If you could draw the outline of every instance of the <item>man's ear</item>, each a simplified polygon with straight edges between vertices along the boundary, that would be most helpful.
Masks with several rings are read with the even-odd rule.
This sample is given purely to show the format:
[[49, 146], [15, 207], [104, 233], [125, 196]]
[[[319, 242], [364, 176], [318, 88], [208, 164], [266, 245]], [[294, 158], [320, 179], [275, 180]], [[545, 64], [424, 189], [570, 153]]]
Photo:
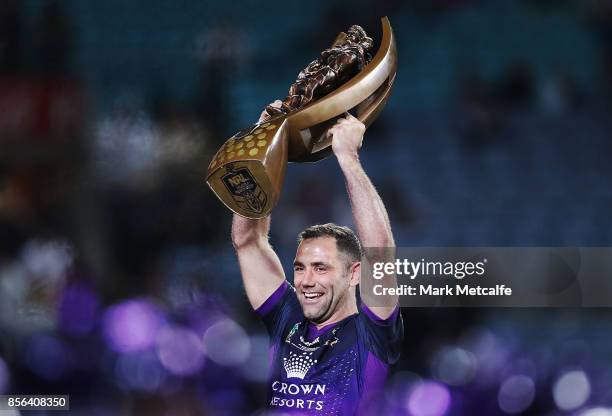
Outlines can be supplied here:
[[361, 271], [361, 262], [357, 261], [352, 263], [349, 269], [349, 285], [352, 287], [356, 286], [360, 283]]

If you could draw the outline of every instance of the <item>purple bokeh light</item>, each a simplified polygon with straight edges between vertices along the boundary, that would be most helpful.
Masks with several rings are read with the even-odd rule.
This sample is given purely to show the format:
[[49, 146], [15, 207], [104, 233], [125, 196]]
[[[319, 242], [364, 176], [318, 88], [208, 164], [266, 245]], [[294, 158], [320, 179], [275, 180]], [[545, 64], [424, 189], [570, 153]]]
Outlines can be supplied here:
[[413, 416], [441, 416], [445, 415], [449, 408], [451, 403], [451, 398], [450, 393], [444, 385], [431, 381], [425, 381], [417, 385], [412, 391], [408, 400], [408, 409]]
[[516, 375], [510, 377], [503, 382], [498, 394], [498, 403], [501, 410], [507, 413], [512, 414], [520, 413], [527, 409], [532, 404], [535, 397], [535, 383], [531, 378], [524, 375]]
[[61, 327], [67, 332], [72, 334], [81, 335], [89, 333], [95, 326], [97, 322], [99, 310], [99, 300], [95, 292], [90, 288], [83, 284], [71, 284], [65, 288], [59, 303], [59, 319]]
[[553, 387], [553, 396], [555, 403], [560, 409], [568, 411], [576, 409], [583, 405], [588, 399], [591, 393], [591, 385], [588, 377], [584, 371], [580, 370], [575, 370], [566, 372], [558, 378]]
[[451, 386], [460, 386], [468, 384], [473, 380], [477, 369], [477, 362], [475, 356], [470, 352], [464, 349], [455, 347], [444, 347], [437, 352], [433, 361], [433, 371], [437, 379]]
[[385, 391], [387, 401], [394, 407], [402, 409], [402, 413], [407, 405], [407, 398], [416, 386], [422, 383], [422, 377], [416, 373], [405, 371], [398, 371], [393, 374], [389, 382], [389, 386]]
[[141, 351], [153, 346], [159, 330], [165, 320], [162, 314], [151, 302], [144, 300], [129, 300], [109, 307], [106, 311], [103, 318], [103, 328], [104, 336], [110, 348], [118, 352], [128, 352]]
[[127, 390], [156, 391], [162, 385], [166, 378], [166, 373], [158, 361], [154, 353], [150, 352], [136, 352], [121, 354], [118, 358], [115, 368], [115, 373], [119, 386]]
[[24, 360], [27, 367], [34, 373], [47, 380], [54, 381], [59, 380], [65, 373], [67, 366], [67, 355], [66, 347], [60, 340], [53, 336], [49, 335], [39, 335], [31, 338], [26, 346]]
[[157, 355], [161, 363], [167, 370], [176, 375], [183, 376], [193, 375], [201, 370], [204, 364], [204, 351], [203, 344], [201, 340], [194, 331], [184, 327], [174, 326], [169, 326], [162, 329], [157, 338]]
[[577, 415], [579, 416], [612, 416], [612, 408], [596, 407], [595, 407], [584, 410]]
[[251, 353], [251, 346], [249, 337], [241, 326], [231, 319], [227, 318], [219, 321], [208, 328], [204, 335], [204, 341], [205, 353], [210, 359], [218, 364], [228, 366], [235, 366], [243, 364], [247, 361]]
[[242, 366], [241, 370], [244, 377], [251, 381], [264, 383], [267, 380], [269, 367], [268, 359], [270, 350], [269, 337], [265, 334], [258, 334], [250, 337], [251, 351], [250, 357]]
[[497, 337], [493, 332], [486, 328], [474, 327], [464, 333], [460, 342], [460, 346], [472, 354], [477, 364], [477, 371], [472, 382], [485, 387], [498, 380], [499, 373], [508, 360], [509, 353], [508, 346]]

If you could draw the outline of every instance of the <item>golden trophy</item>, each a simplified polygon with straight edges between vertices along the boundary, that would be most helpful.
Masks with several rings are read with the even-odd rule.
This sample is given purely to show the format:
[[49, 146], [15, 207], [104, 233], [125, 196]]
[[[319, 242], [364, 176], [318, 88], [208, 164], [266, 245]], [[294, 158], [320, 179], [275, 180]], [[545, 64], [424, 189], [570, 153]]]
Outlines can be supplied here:
[[381, 111], [390, 94], [397, 70], [397, 55], [394, 37], [388, 18], [384, 17], [382, 21], [382, 38], [376, 54], [372, 56], [373, 41], [365, 33], [361, 27], [354, 25], [348, 31], [340, 33], [330, 48], [325, 50], [298, 75], [281, 107], [267, 106], [268, 118], [239, 132], [226, 141], [213, 158], [208, 168], [206, 181], [218, 198], [231, 210], [241, 216], [254, 219], [266, 217], [278, 202], [288, 162], [314, 162], [331, 155], [331, 138], [326, 137], [327, 129], [349, 110], [367, 127], [371, 124]]

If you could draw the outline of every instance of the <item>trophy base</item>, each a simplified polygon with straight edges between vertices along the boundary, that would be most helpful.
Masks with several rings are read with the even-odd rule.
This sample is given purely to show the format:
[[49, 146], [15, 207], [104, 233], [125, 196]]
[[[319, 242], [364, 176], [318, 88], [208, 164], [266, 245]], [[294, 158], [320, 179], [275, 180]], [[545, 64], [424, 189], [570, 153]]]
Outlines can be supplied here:
[[227, 207], [236, 213], [247, 218], [261, 218], [267, 216], [280, 196], [273, 190], [273, 186], [266, 174], [264, 165], [257, 161], [241, 161], [239, 162], [230, 162], [215, 171], [207, 180], [212, 190]]
[[255, 219], [267, 216], [278, 201], [284, 178], [288, 159], [287, 155], [288, 143], [285, 119], [276, 119], [255, 125], [238, 133], [228, 140], [219, 150], [211, 162], [206, 179], [207, 183], [219, 199], [231, 210], [237, 214], [247, 218]]

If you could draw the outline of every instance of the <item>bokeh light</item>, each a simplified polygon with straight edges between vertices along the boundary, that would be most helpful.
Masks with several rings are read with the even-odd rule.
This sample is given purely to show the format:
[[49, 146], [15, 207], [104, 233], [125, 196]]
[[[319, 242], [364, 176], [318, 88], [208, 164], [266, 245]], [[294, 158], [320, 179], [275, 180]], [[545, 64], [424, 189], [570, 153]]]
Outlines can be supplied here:
[[52, 381], [56, 381], [62, 377], [66, 371], [68, 354], [65, 346], [62, 341], [54, 336], [45, 334], [33, 336], [29, 341], [26, 347], [24, 359], [26, 365], [34, 373], [45, 379]]
[[152, 303], [145, 300], [129, 300], [113, 306], [109, 307], [106, 311], [103, 318], [103, 329], [105, 338], [110, 348], [119, 352], [129, 352], [143, 350], [153, 346], [159, 330], [163, 322], [163, 315]]
[[467, 384], [472, 381], [476, 373], [477, 367], [477, 363], [473, 354], [465, 349], [453, 347], [445, 347], [438, 351], [433, 360], [433, 372], [437, 379], [451, 386], [461, 386]]
[[176, 375], [185, 376], [192, 375], [200, 371], [204, 364], [204, 350], [202, 341], [192, 329], [176, 326], [169, 326], [162, 329], [159, 334], [156, 341], [157, 349], [157, 355], [160, 361], [167, 370]]
[[439, 383], [431, 381], [427, 381], [417, 384], [412, 391], [408, 400], [408, 409], [413, 416], [440, 416], [445, 415], [449, 408], [451, 403], [451, 398], [450, 393], [446, 387]]
[[62, 329], [69, 333], [78, 335], [88, 333], [93, 329], [97, 322], [99, 307], [99, 299], [95, 292], [90, 288], [83, 284], [70, 284], [64, 290], [59, 305], [59, 321]]
[[25, 245], [22, 252], [22, 260], [28, 271], [35, 276], [49, 280], [51, 282], [57, 281], [65, 276], [66, 271], [73, 261], [74, 257], [74, 249], [68, 242], [61, 240], [53, 240], [49, 241], [39, 240], [32, 240]]
[[507, 413], [514, 414], [522, 412], [528, 408], [532, 404], [535, 397], [535, 385], [532, 379], [523, 375], [516, 375], [510, 377], [504, 381], [500, 388], [498, 395], [498, 403], [501, 410]]
[[148, 351], [146, 352], [133, 352], [120, 354], [117, 360], [115, 368], [115, 372], [118, 384], [126, 390], [155, 391], [160, 387], [166, 378], [166, 374], [153, 352]]
[[477, 376], [474, 381], [481, 385], [486, 386], [497, 379], [499, 372], [507, 362], [508, 353], [507, 346], [502, 342], [498, 338], [490, 329], [481, 327], [472, 327], [465, 331], [461, 338], [460, 343], [461, 347], [472, 354], [477, 364]]
[[591, 389], [590, 383], [588, 378], [584, 371], [578, 370], [574, 370], [565, 373], [558, 378], [553, 387], [553, 397], [556, 404], [561, 410], [571, 410], [576, 409], [584, 404], [588, 399], [590, 395]]
[[577, 415], [579, 416], [612, 416], [612, 408], [596, 407], [592, 408], [590, 408], [582, 411]]
[[204, 342], [206, 355], [213, 361], [221, 365], [230, 366], [234, 366], [242, 364], [248, 360], [251, 350], [250, 340], [243, 328], [235, 322], [229, 318], [220, 320], [208, 328], [204, 335]]
[[415, 386], [422, 383], [422, 377], [416, 373], [407, 371], [398, 371], [392, 375], [388, 383], [389, 388], [385, 389], [386, 401], [399, 409], [407, 409], [408, 405], [408, 399]]
[[242, 373], [246, 379], [256, 382], [264, 382], [268, 379], [269, 359], [269, 339], [266, 333], [250, 336], [251, 352], [249, 358], [242, 366]]
[[160, 155], [159, 147], [160, 141], [159, 129], [147, 113], [139, 110], [139, 98], [136, 94], [127, 93], [117, 99], [113, 114], [100, 121], [95, 129], [95, 137], [96, 171], [99, 175], [99, 179], [105, 181], [126, 184], [151, 177], [151, 170], [155, 167]]

